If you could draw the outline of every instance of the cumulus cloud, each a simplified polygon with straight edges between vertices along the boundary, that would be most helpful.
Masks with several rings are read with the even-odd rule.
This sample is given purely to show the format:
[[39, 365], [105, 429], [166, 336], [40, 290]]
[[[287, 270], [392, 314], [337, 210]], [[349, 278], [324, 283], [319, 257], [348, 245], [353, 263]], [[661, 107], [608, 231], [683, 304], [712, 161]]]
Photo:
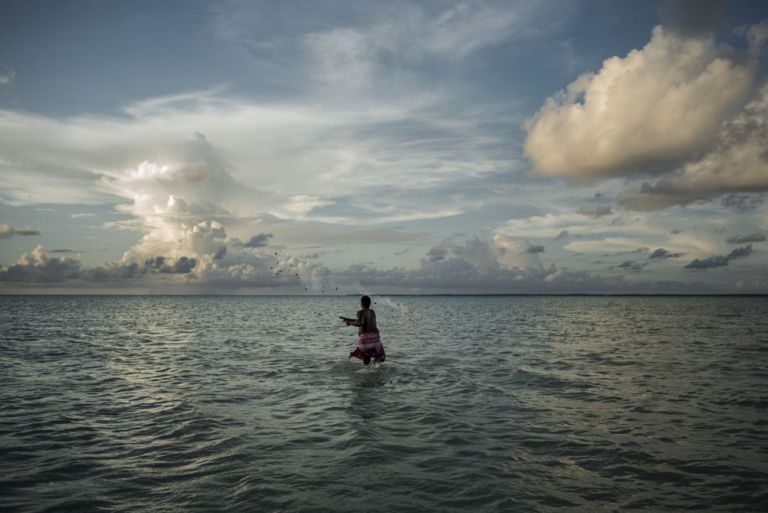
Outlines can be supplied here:
[[[215, 261], [210, 254], [174, 258], [160, 255], [139, 261], [122, 259], [93, 268], [83, 269], [77, 257], [50, 258], [41, 247], [19, 259], [18, 263], [0, 270], [0, 283], [7, 287], [16, 284], [38, 284], [67, 282], [69, 286], [150, 287], [156, 290], [166, 290], [169, 285], [191, 287], [195, 290], [231, 290], [238, 287], [265, 288], [275, 287], [347, 293], [365, 291], [373, 293], [395, 292], [600, 293], [696, 292], [709, 290], [696, 283], [689, 284], [666, 281], [635, 282], [629, 274], [604, 277], [583, 270], [559, 269], [553, 264], [545, 267], [538, 259], [538, 253], [530, 253], [525, 242], [498, 234], [490, 241], [474, 235], [464, 240], [450, 239], [428, 250], [417, 268], [409, 269], [400, 267], [381, 269], [366, 265], [353, 265], [343, 270], [333, 271], [297, 258], [280, 255], [260, 249], [246, 251], [237, 240], [223, 237], [229, 249], [220, 261]], [[646, 263], [627, 261], [617, 267], [629, 271], [640, 271]], [[743, 257], [750, 250], [741, 248], [729, 258]]]
[[40, 235], [40, 231], [30, 228], [15, 228], [8, 224], [0, 224], [0, 239], [9, 238], [13, 237], [14, 235], [25, 236], [33, 236]]
[[752, 252], [752, 246], [750, 243], [749, 245], [732, 250], [728, 255], [716, 255], [703, 259], [696, 259], [684, 266], [685, 268], [696, 269], [704, 269], [727, 266], [731, 260], [748, 257]]
[[735, 285], [737, 290], [743, 293], [751, 293], [764, 294], [768, 293], [768, 280], [763, 279], [759, 278], [752, 278], [748, 279], [738, 280]]
[[766, 237], [763, 233], [757, 232], [749, 234], [743, 235], [738, 234], [727, 239], [728, 243], [738, 244], [742, 244], [756, 242], [762, 242], [766, 240]]
[[228, 233], [228, 226], [244, 230], [259, 219], [238, 215], [228, 209], [236, 207], [238, 198], [250, 203], [269, 202], [268, 197], [238, 183], [230, 175], [227, 164], [200, 133], [175, 152], [175, 158], [167, 163], [146, 161], [104, 179], [115, 195], [126, 199], [116, 209], [132, 218], [120, 222], [126, 227], [141, 231], [143, 236], [117, 260], [79, 273], [79, 281], [105, 285], [126, 286], [142, 284], [155, 287], [177, 285], [207, 289], [220, 286], [227, 288], [250, 287], [257, 288], [287, 286], [296, 290], [301, 286], [312, 287], [321, 282], [327, 270], [321, 266], [267, 249], [272, 233], [260, 232], [244, 242]]
[[475, 235], [463, 240], [451, 239], [431, 248], [416, 269], [395, 268], [391, 269], [378, 269], [365, 265], [355, 265], [339, 273], [337, 279], [358, 282], [369, 288], [396, 288], [417, 291], [475, 291], [479, 290], [512, 292], [530, 289], [537, 284], [556, 289], [555, 283], [567, 283], [572, 275], [566, 274], [556, 276], [557, 268], [544, 269], [534, 254], [527, 253], [527, 245], [524, 241], [514, 240], [497, 233], [492, 241], [483, 239]]
[[543, 267], [538, 255], [544, 251], [544, 247], [531, 245], [523, 239], [509, 236], [502, 232], [496, 232], [490, 241], [475, 235], [462, 240], [455, 237], [444, 241], [428, 250], [421, 263], [420, 271], [416, 272], [417, 280], [423, 286], [427, 284], [428, 280], [419, 274], [427, 273], [444, 286], [444, 281], [449, 280], [451, 276], [438, 276], [439, 272], [445, 271], [449, 269], [476, 274], [492, 273], [502, 270], [520, 272], [532, 270], [539, 270]]
[[[441, 259], [424, 258], [416, 269], [395, 268], [381, 269], [365, 265], [356, 265], [337, 273], [331, 278], [343, 283], [350, 282], [359, 283], [368, 291], [378, 292], [392, 290], [415, 292], [480, 292], [519, 293], [612, 293], [695, 292], [707, 289], [698, 284], [663, 281], [638, 282], [627, 274], [604, 277], [582, 270], [558, 269], [554, 264], [546, 266], [536, 264], [522, 268], [518, 262], [510, 262], [507, 258], [516, 246], [524, 253], [523, 245], [518, 246], [512, 241], [502, 238], [489, 241], [474, 236], [462, 241], [441, 242], [439, 250], [426, 253], [444, 255]], [[641, 270], [645, 264], [628, 263], [627, 270]]]
[[736, 55], [732, 49], [718, 46], [711, 37], [690, 37], [680, 32], [660, 26], [654, 29], [649, 43], [643, 49], [631, 51], [627, 56], [606, 59], [598, 73], [582, 75], [563, 91], [548, 99], [541, 109], [527, 124], [528, 134], [523, 148], [540, 174], [584, 180], [661, 171], [706, 149], [716, 140], [721, 122], [743, 103], [752, 89], [757, 71], [754, 50], [745, 55]]
[[[704, 154], [701, 158], [688, 162], [671, 174], [643, 184], [639, 191], [626, 193], [619, 197], [621, 202], [634, 208], [656, 208], [703, 199], [726, 193], [760, 192], [768, 190], [768, 112], [768, 85], [764, 85], [754, 100], [750, 102], [742, 113], [723, 124], [712, 150]], [[751, 201], [741, 196], [732, 196], [727, 202], [728, 206], [749, 207]]]
[[16, 263], [5, 267], [0, 266], [0, 282], [29, 283], [55, 283], [77, 278], [80, 273], [81, 261], [75, 257], [50, 257], [42, 246], [38, 245], [32, 252], [23, 254]]
[[509, 231], [502, 228], [495, 233], [493, 237], [493, 241], [496, 253], [494, 261], [494, 265], [498, 265], [500, 268], [510, 270], [519, 270], [542, 269], [543, 265], [540, 256], [544, 251], [544, 246], [533, 246], [526, 240], [515, 236]]

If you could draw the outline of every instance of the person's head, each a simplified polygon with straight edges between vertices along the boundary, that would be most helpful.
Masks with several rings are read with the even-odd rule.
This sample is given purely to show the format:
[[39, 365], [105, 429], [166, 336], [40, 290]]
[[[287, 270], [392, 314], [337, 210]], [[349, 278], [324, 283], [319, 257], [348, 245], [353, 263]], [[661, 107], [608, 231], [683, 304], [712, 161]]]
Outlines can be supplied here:
[[371, 304], [371, 300], [369, 296], [365, 295], [361, 297], [361, 304], [363, 308], [369, 308]]

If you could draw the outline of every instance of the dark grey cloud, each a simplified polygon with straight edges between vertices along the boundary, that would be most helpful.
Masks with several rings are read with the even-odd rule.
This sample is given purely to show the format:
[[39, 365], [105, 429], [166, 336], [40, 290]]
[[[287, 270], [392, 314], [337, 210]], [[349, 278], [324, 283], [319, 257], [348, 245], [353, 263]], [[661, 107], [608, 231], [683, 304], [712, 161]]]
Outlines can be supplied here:
[[685, 268], [698, 269], [705, 269], [709, 268], [720, 267], [728, 265], [729, 260], [728, 256], [720, 255], [715, 255], [717, 256], [712, 256], [705, 259], [696, 259], [684, 266]]
[[663, 248], [658, 248], [649, 255], [649, 260], [660, 260], [670, 258], [677, 258], [684, 255], [681, 253], [673, 253]]
[[8, 224], [0, 224], [0, 239], [10, 238], [16, 235], [23, 236], [33, 236], [40, 235], [40, 232], [31, 228], [15, 228]]
[[215, 260], [219, 260], [223, 259], [227, 252], [227, 249], [225, 245], [222, 245], [217, 251], [214, 255], [213, 258]]
[[583, 206], [576, 212], [589, 217], [599, 218], [604, 216], [611, 215], [613, 212], [610, 206], [603, 206], [591, 207]]
[[197, 264], [197, 259], [183, 256], [176, 260], [163, 256], [158, 256], [147, 259], [142, 263], [111, 262], [104, 265], [82, 271], [79, 276], [83, 281], [100, 283], [109, 282], [128, 282], [146, 276], [161, 274], [189, 274]]
[[159, 256], [145, 260], [143, 268], [140, 267], [132, 268], [141, 273], [152, 272], [157, 272], [165, 274], [185, 274], [190, 273], [197, 263], [197, 259], [183, 256], [171, 263], [165, 256]]
[[190, 273], [197, 264], [197, 260], [195, 258], [191, 258], [184, 256], [182, 256], [174, 263], [170, 270], [166, 271], [160, 271], [163, 272], [176, 273], [183, 274]]
[[709, 34], [716, 30], [725, 19], [726, 9], [726, 4], [724, 0], [666, 0], [659, 9], [659, 16], [662, 23], [666, 28], [687, 36], [699, 36]]
[[555, 240], [561, 240], [566, 239], [570, 236], [570, 232], [567, 230], [562, 230], [555, 238]]
[[647, 262], [625, 261], [615, 267], [628, 271], [639, 271], [643, 269], [647, 264]]
[[735, 249], [728, 255], [729, 259], [743, 258], [749, 256], [752, 252], [752, 245], [748, 244], [747, 246], [740, 247]]
[[430, 249], [427, 254], [427, 259], [431, 261], [441, 261], [445, 259], [449, 250], [443, 246], [437, 246]]
[[529, 245], [526, 250], [529, 253], [535, 254], [537, 253], [541, 253], [545, 252], [545, 247], [542, 245]]
[[165, 264], [165, 256], [158, 256], [152, 258], [146, 259], [144, 263], [144, 268], [151, 269], [158, 269], [162, 268]]
[[29, 228], [21, 228], [15, 230], [15, 234], [23, 236], [40, 235], [40, 231]]
[[762, 242], [766, 240], [766, 236], [764, 234], [757, 232], [745, 235], [739, 234], [734, 236], [727, 239], [727, 242], [735, 244], [742, 244], [754, 242]]
[[727, 266], [731, 260], [749, 256], [752, 252], [752, 244], [737, 248], [732, 251], [727, 255], [717, 255], [709, 257], [705, 259], [696, 259], [684, 266], [685, 268], [696, 269], [704, 269]]
[[249, 248], [256, 248], [268, 246], [269, 240], [273, 237], [273, 233], [259, 233], [259, 234], [252, 236], [249, 241], [244, 243], [244, 247]]
[[764, 196], [761, 194], [743, 194], [731, 193], [733, 194], [728, 194], [722, 198], [721, 203], [724, 207], [733, 208], [737, 210], [753, 210], [762, 204], [764, 200]]

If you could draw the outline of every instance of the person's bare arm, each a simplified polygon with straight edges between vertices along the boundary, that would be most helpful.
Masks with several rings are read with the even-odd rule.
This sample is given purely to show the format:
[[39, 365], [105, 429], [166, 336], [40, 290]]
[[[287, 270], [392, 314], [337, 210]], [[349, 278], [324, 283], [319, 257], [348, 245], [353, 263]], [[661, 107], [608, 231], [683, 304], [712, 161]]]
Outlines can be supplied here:
[[363, 323], [362, 315], [362, 311], [358, 311], [357, 314], [356, 319], [354, 319], [342, 317], [342, 319], [346, 324], [348, 326], [361, 326]]

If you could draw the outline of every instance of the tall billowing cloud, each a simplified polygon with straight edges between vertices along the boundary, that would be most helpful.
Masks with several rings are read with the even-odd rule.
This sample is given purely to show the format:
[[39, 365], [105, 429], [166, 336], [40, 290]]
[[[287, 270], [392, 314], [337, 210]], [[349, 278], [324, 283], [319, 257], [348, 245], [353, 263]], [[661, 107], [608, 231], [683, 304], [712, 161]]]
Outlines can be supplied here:
[[601, 69], [596, 74], [584, 74], [555, 96], [548, 99], [539, 112], [527, 124], [528, 135], [523, 148], [540, 174], [587, 181], [608, 177], [661, 171], [705, 150], [717, 139], [722, 121], [742, 105], [753, 88], [757, 73], [756, 52], [764, 41], [756, 28], [750, 34], [751, 48], [746, 54], [739, 54], [730, 48], [718, 46], [710, 36], [687, 36], [658, 25], [653, 31], [650, 42], [643, 49], [631, 51], [626, 57], [613, 57], [605, 60]]
[[202, 134], [195, 134], [194, 138], [174, 151], [168, 162], [145, 161], [122, 173], [109, 176], [104, 180], [113, 194], [129, 201], [116, 207], [122, 212], [131, 215], [132, 219], [121, 223], [125, 228], [144, 232], [142, 238], [125, 252], [120, 259], [93, 270], [88, 277], [101, 282], [144, 279], [202, 286], [221, 284], [237, 287], [266, 287], [316, 282], [323, 271], [319, 266], [301, 261], [293, 257], [277, 254], [266, 247], [273, 234], [260, 232], [245, 243], [227, 233], [227, 226], [241, 226], [251, 221], [244, 204], [257, 211], [270, 209], [270, 196], [238, 183], [229, 173], [228, 166]]

